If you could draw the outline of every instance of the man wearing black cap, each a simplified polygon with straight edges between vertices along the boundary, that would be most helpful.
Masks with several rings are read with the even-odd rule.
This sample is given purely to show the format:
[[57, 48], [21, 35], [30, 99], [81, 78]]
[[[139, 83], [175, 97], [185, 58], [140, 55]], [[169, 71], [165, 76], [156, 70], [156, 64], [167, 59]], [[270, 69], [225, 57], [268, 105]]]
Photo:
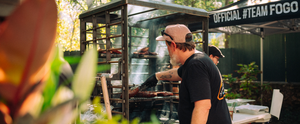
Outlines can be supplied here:
[[209, 46], [209, 57], [211, 58], [215, 65], [217, 65], [219, 62], [219, 58], [224, 58], [225, 57], [222, 53], [216, 46], [210, 45]]

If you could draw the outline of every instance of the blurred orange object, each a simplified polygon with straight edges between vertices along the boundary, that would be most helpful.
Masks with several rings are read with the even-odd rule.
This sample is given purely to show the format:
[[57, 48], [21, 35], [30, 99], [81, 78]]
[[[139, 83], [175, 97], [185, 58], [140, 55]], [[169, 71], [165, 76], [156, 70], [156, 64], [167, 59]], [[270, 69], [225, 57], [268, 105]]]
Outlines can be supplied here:
[[0, 93], [1, 99], [5, 101], [10, 110], [10, 114], [13, 118], [24, 115], [34, 105], [28, 101], [27, 104], [23, 106], [23, 102], [29, 100], [28, 97], [31, 94], [41, 93], [43, 86], [43, 82], [48, 78], [50, 71], [50, 62], [53, 51], [56, 32], [57, 12], [56, 4], [54, 0], [24, 0], [14, 11], [11, 15], [6, 18], [0, 25]]

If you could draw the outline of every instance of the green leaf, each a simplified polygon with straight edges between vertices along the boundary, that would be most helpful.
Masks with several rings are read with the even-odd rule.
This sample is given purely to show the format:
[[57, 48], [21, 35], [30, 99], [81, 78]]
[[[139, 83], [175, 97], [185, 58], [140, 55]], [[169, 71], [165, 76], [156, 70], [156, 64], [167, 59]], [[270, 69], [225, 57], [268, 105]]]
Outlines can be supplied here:
[[101, 115], [103, 114], [101, 110], [102, 110], [102, 106], [100, 104], [100, 97], [95, 97], [93, 101], [94, 108], [94, 112]]
[[76, 64], [80, 62], [81, 58], [81, 56], [68, 56], [63, 58], [70, 64]]
[[121, 124], [128, 124], [128, 120], [126, 119], [122, 119], [122, 120]]
[[93, 101], [93, 104], [99, 104], [101, 99], [100, 97], [95, 97]]
[[110, 64], [106, 64], [104, 65], [98, 65], [97, 68], [97, 72], [102, 72], [108, 70], [110, 70], [111, 67]]
[[137, 117], [133, 119], [130, 124], [138, 124], [140, 122], [140, 118]]
[[43, 113], [40, 117], [33, 122], [33, 124], [65, 124], [70, 123], [74, 121], [76, 117], [77, 109], [75, 109], [75, 107], [78, 101], [77, 99], [74, 99], [67, 101], [54, 107], [50, 109], [49, 109]]
[[66, 62], [63, 57], [63, 53], [62, 49], [60, 45], [57, 45], [55, 49], [54, 57], [53, 61], [51, 65], [51, 70], [57, 75], [59, 75], [61, 71], [61, 67], [65, 62], [66, 64]]
[[157, 116], [153, 113], [152, 112], [150, 119], [151, 117], [152, 124], [160, 124], [160, 122], [157, 118]]
[[69, 88], [64, 86], [60, 86], [57, 91], [54, 95], [52, 99], [51, 104], [53, 106], [55, 106], [68, 100], [72, 100], [70, 99], [74, 98], [74, 94], [73, 93]]
[[56, 84], [55, 80], [56, 81], [54, 73], [52, 73], [54, 72], [50, 73], [50, 76], [45, 83], [45, 87], [43, 91], [44, 103], [42, 107], [41, 113], [42, 112], [43, 112], [50, 107], [51, 107], [51, 101], [53, 96], [54, 96], [56, 89]]
[[82, 102], [88, 99], [89, 99], [95, 84], [96, 69], [97, 63], [97, 53], [95, 49], [91, 49], [88, 51], [86, 51], [82, 58], [81, 62], [79, 64], [75, 73], [73, 82], [72, 86], [72, 90], [73, 90], [76, 97], [80, 98], [81, 103]]
[[228, 78], [230, 76], [226, 75], [221, 75], [225, 78]]
[[[122, 119], [122, 116], [123, 115], [116, 115], [112, 117], [112, 120], [116, 122], [117, 122]], [[122, 121], [123, 121], [124, 120], [122, 120]]]
[[243, 66], [243, 64], [237, 64], [237, 66]]

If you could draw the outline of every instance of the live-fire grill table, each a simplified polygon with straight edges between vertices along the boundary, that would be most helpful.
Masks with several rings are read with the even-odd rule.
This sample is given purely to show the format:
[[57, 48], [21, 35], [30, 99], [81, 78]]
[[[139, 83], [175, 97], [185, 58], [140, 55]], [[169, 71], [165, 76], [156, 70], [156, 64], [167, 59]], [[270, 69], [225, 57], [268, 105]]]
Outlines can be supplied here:
[[[130, 75], [134, 74], [133, 64], [131, 62], [135, 59], [145, 60], [148, 64], [144, 64], [148, 67], [148, 73], [144, 74], [144, 78], [156, 72], [161, 68], [169, 64], [168, 59], [168, 55], [166, 55], [162, 58], [167, 58], [162, 62], [158, 62], [158, 57], [149, 55], [132, 55], [133, 51], [140, 47], [144, 46], [149, 47], [149, 52], [155, 52], [157, 48], [158, 44], [155, 38], [160, 35], [159, 32], [168, 25], [173, 24], [184, 24], [188, 26], [196, 23], [201, 25], [201, 29], [193, 30], [193, 33], [202, 33], [202, 41], [194, 41], [197, 45], [202, 44], [202, 51], [208, 53], [208, 26], [209, 16], [208, 12], [202, 9], [178, 5], [177, 4], [154, 1], [134, 0], [118, 0], [102, 5], [84, 12], [79, 16], [80, 22], [80, 48], [81, 56], [88, 49], [94, 48], [101, 49], [107, 53], [98, 55], [98, 64], [111, 64], [111, 69], [102, 73], [111, 73], [116, 71], [111, 78], [107, 78], [107, 84], [109, 95], [110, 104], [122, 104], [120, 110], [122, 111], [112, 111], [112, 113], [121, 114], [127, 119], [129, 119], [129, 102], [139, 102], [163, 100], [167, 100], [172, 107], [175, 97], [176, 96], [145, 98], [135, 98], [129, 99], [128, 90], [133, 85], [128, 83], [134, 79], [129, 79]], [[133, 36], [133, 28], [144, 30], [148, 30], [148, 36]], [[95, 89], [91, 97], [101, 96], [99, 81], [95, 84]], [[133, 40], [138, 38], [145, 40], [146, 38], [147, 45], [143, 44], [133, 44]], [[117, 86], [112, 84], [112, 81], [121, 81], [121, 85]], [[116, 50], [121, 51], [121, 54], [114, 54], [110, 52]], [[113, 70], [112, 66], [117, 66], [117, 70]], [[122, 99], [119, 97], [122, 93]], [[173, 91], [171, 87], [169, 91]]]

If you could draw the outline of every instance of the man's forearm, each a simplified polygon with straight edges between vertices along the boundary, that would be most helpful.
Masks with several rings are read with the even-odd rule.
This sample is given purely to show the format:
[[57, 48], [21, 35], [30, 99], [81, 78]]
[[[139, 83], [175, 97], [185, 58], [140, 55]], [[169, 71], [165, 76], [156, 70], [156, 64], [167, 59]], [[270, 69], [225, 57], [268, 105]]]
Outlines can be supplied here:
[[178, 68], [173, 68], [175, 69], [167, 70], [169, 71], [157, 72], [156, 75], [157, 79], [160, 80], [166, 80], [173, 81], [177, 81], [181, 80], [181, 79], [178, 74], [177, 72]]
[[201, 100], [196, 102], [195, 103], [195, 107], [193, 111], [192, 116], [191, 124], [206, 124], [208, 118], [209, 112], [211, 105], [210, 100]]

